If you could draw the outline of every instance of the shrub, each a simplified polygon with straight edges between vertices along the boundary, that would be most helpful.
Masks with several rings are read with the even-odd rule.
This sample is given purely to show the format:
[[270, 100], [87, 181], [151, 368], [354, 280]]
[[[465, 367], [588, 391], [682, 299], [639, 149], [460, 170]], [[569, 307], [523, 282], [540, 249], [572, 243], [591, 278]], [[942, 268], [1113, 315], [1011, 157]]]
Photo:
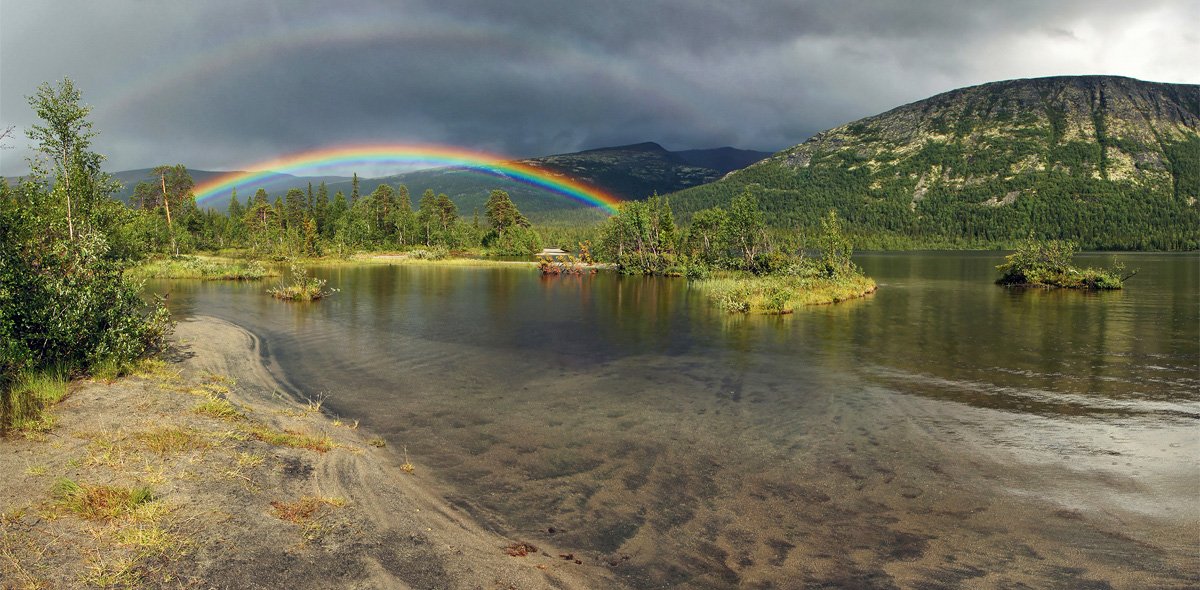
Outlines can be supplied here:
[[1135, 272], [1123, 277], [1124, 265], [1115, 262], [1112, 268], [1078, 268], [1072, 265], [1072, 260], [1078, 249], [1076, 242], [1058, 240], [1040, 241], [1030, 238], [1019, 245], [1015, 251], [1007, 256], [1004, 263], [996, 267], [1003, 274], [996, 282], [1002, 285], [1056, 287], [1096, 290], [1122, 289], [1124, 280], [1137, 273]]
[[296, 264], [292, 264], [290, 268], [292, 279], [290, 284], [281, 284], [267, 291], [277, 299], [301, 301], [313, 301], [326, 297], [337, 290], [325, 288], [326, 280], [309, 276], [306, 269]]

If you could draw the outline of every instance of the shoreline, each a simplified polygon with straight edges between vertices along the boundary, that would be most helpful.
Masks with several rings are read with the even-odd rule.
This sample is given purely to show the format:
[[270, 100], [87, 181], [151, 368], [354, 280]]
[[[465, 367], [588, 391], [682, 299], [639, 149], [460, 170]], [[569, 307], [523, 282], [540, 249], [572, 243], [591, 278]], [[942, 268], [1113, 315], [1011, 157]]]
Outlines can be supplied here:
[[[213, 317], [201, 316], [179, 323], [166, 362], [152, 363], [150, 370], [112, 382], [72, 381], [68, 397], [52, 410], [58, 422], [52, 431], [0, 439], [0, 478], [9, 483], [0, 492], [0, 578], [18, 584], [60, 587], [87, 585], [326, 588], [331, 587], [567, 588], [620, 587], [603, 566], [559, 558], [568, 552], [532, 539], [540, 547], [530, 550], [525, 539], [507, 538], [481, 524], [431, 490], [438, 486], [414, 456], [415, 470], [406, 473], [399, 440], [393, 447], [351, 422], [322, 413], [319, 401], [297, 402], [285, 379], [274, 378], [260, 340], [246, 329]], [[107, 517], [86, 516], [53, 490], [66, 478], [86, 489], [150, 489], [150, 501]]]

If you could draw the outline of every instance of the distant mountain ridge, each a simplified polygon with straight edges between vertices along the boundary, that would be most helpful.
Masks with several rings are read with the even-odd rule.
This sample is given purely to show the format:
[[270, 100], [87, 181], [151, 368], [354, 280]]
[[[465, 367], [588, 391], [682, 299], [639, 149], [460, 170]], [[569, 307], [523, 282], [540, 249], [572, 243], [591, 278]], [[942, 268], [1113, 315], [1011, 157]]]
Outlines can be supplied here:
[[[625, 200], [644, 199], [655, 193], [664, 194], [713, 181], [732, 171], [771, 155], [770, 153], [729, 147], [671, 152], [653, 141], [631, 145], [590, 149], [585, 151], [517, 160], [521, 164], [572, 178]], [[515, 181], [457, 168], [439, 168], [411, 172], [380, 178], [360, 180], [360, 192], [365, 195], [382, 183], [407, 185], [415, 201], [426, 188], [445, 193], [455, 201], [463, 212], [481, 209], [492, 189], [506, 190], [523, 212], [537, 212], [580, 207], [563, 198]], [[342, 190], [349, 194], [349, 182], [329, 186], [331, 191]]]
[[775, 225], [813, 227], [823, 212], [835, 207], [862, 235], [875, 235], [901, 243], [986, 244], [1023, 238], [1029, 234], [1076, 239], [1089, 248], [1194, 249], [1200, 247], [1200, 86], [1149, 82], [1114, 76], [1071, 76], [1003, 81], [954, 90], [834, 128], [712, 183], [674, 193], [670, 202], [684, 217], [699, 209], [728, 202], [743, 189], [757, 193]]
[[[771, 155], [771, 153], [727, 147], [670, 152], [653, 141], [631, 145], [591, 149], [579, 152], [518, 160], [522, 164], [568, 176], [624, 199], [643, 199], [656, 192], [663, 194], [713, 181], [732, 171]], [[532, 212], [581, 207], [563, 198], [512, 180], [459, 168], [434, 168], [378, 178], [360, 178], [359, 194], [367, 195], [384, 182], [393, 186], [403, 184], [409, 188], [414, 203], [426, 188], [454, 198], [463, 214], [482, 207], [492, 189], [507, 190], [522, 211]], [[325, 180], [331, 200], [337, 191], [343, 191], [349, 199], [352, 188], [351, 178], [339, 176], [312, 177], [281, 175], [262, 182], [238, 187], [239, 197], [243, 199], [264, 187], [272, 197], [281, 196], [293, 187], [305, 190], [310, 182], [315, 187]], [[113, 176], [125, 186], [118, 196], [128, 199], [138, 182], [151, 180], [151, 168], [117, 172]], [[229, 195], [218, 195], [204, 203], [204, 207], [225, 211], [229, 202]], [[197, 184], [229, 172], [188, 170]]]

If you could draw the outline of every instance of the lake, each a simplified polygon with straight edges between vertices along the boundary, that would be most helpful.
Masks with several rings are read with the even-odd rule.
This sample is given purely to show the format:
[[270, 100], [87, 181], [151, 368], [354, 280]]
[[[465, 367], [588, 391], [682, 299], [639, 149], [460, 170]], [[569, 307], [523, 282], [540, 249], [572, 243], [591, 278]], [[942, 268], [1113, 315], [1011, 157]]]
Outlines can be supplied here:
[[[859, 253], [854, 258], [880, 285], [876, 295], [778, 317], [728, 315], [717, 310], [683, 279], [595, 276], [543, 278], [533, 269], [362, 265], [313, 269], [340, 292], [316, 304], [283, 303], [264, 295], [265, 283], [151, 282], [151, 291], [168, 291], [175, 315], [210, 314], [239, 324], [261, 336], [272, 370], [304, 396], [325, 396], [325, 408], [384, 436], [395, 449], [405, 448], [421, 473], [451, 504], [512, 539], [547, 540], [615, 570], [631, 587], [765, 588], [821, 587], [1179, 587], [1200, 585], [1200, 258], [1194, 254], [1120, 254], [1127, 266], [1140, 270], [1123, 291], [1102, 293], [1007, 289], [993, 285], [999, 253]], [[1079, 262], [1106, 265], [1111, 255], [1087, 254]]]

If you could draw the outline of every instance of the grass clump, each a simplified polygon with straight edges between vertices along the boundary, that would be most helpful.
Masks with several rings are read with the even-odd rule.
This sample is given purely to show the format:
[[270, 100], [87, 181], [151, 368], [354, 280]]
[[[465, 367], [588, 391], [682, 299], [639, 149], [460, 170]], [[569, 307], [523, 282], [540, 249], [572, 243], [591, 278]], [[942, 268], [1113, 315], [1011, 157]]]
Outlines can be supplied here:
[[346, 505], [345, 499], [337, 497], [304, 496], [293, 502], [271, 501], [272, 512], [276, 517], [289, 522], [299, 524], [313, 520], [327, 507], [339, 508]]
[[53, 493], [59, 507], [88, 520], [99, 520], [106, 521], [134, 514], [140, 507], [155, 500], [153, 492], [148, 486], [130, 488], [102, 485], [92, 485], [80, 484], [70, 479], [63, 478], [56, 483]]
[[290, 268], [291, 276], [291, 283], [287, 284], [282, 283], [275, 287], [268, 290], [269, 294], [278, 299], [296, 301], [314, 301], [330, 295], [337, 290], [326, 288], [326, 280], [309, 276], [307, 269], [293, 263]]
[[257, 261], [230, 260], [213, 258], [204, 258], [193, 256], [178, 256], [180, 257], [152, 259], [129, 269], [128, 273], [132, 278], [226, 280], [254, 280], [281, 275], [278, 271], [269, 269]]
[[48, 409], [65, 398], [68, 392], [67, 377], [62, 371], [52, 371], [25, 373], [19, 376], [11, 388], [0, 387], [0, 411], [3, 415], [0, 421], [0, 431], [7, 427], [20, 432], [45, 432], [53, 427], [55, 420]]
[[318, 436], [285, 430], [280, 432], [262, 424], [253, 424], [245, 431], [250, 437], [273, 445], [313, 450], [322, 453], [330, 451], [336, 446], [332, 438], [327, 435]]
[[1125, 266], [1116, 261], [1111, 268], [1078, 268], [1072, 265], [1072, 258], [1079, 252], [1076, 242], [1059, 240], [1040, 241], [1030, 238], [1018, 246], [1014, 252], [1007, 256], [1004, 263], [995, 267], [1003, 274], [996, 282], [1001, 285], [1012, 286], [1054, 287], [1091, 290], [1113, 290], [1123, 288], [1124, 281], [1136, 274], [1136, 270], [1124, 276]]
[[204, 449], [212, 447], [212, 441], [207, 438], [199, 431], [192, 429], [173, 427], [161, 427], [146, 431], [137, 433], [133, 436], [146, 449], [160, 455], [164, 455]]
[[226, 399], [217, 397], [209, 397], [203, 402], [193, 407], [193, 412], [197, 414], [227, 421], [239, 421], [247, 418], [235, 406]]

